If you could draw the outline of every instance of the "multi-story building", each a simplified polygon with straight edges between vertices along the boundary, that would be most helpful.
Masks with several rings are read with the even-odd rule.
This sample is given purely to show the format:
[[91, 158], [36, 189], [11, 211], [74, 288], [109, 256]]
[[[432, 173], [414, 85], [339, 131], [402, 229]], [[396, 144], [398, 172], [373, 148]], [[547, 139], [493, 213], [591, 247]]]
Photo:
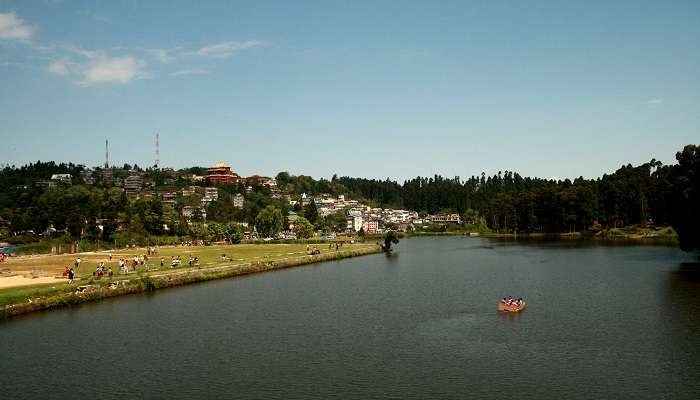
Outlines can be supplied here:
[[84, 183], [88, 185], [93, 185], [95, 181], [92, 170], [83, 170], [85, 171], [81, 171], [81, 176], [83, 180]]
[[112, 185], [114, 182], [114, 178], [113, 169], [111, 168], [105, 168], [101, 170], [102, 185]]
[[372, 233], [370, 234], [377, 233], [379, 230], [379, 225], [378, 221], [374, 220], [365, 220], [367, 221], [363, 221], [362, 226], [363, 230], [367, 233]]
[[244, 179], [247, 185], [255, 185], [266, 186], [272, 188], [276, 188], [277, 184], [275, 179], [269, 177], [257, 175], [252, 175]]
[[245, 200], [243, 195], [239, 193], [233, 196], [233, 204], [235, 208], [243, 208]]
[[196, 186], [189, 186], [182, 189], [182, 195], [185, 196], [190, 196], [194, 194], [196, 190]]
[[362, 216], [349, 216], [347, 220], [347, 228], [348, 230], [352, 230], [356, 232], [360, 231], [361, 228], [362, 230], [363, 224], [363, 220]]
[[125, 179], [124, 184], [124, 189], [127, 195], [134, 195], [138, 194], [141, 190], [143, 186], [143, 182], [144, 182], [142, 177], [138, 175], [130, 175]]
[[71, 185], [72, 183], [72, 178], [70, 174], [54, 174], [51, 176], [51, 180], [54, 181], [62, 183], [67, 185]]
[[218, 200], [219, 200], [219, 189], [211, 187], [207, 187], [205, 188], [204, 189], [204, 197], [205, 197], [212, 200], [209, 201]]
[[190, 223], [190, 220], [195, 212], [195, 210], [198, 210], [201, 215], [203, 220], [206, 220], [206, 209], [198, 207], [186, 206], [182, 208], [182, 214]]
[[169, 204], [173, 206], [176, 204], [177, 193], [175, 192], [167, 192], [162, 194], [162, 202], [165, 204]]
[[453, 213], [451, 214], [438, 214], [434, 215], [431, 217], [432, 223], [444, 225], [444, 224], [451, 223], [461, 224], [461, 219], [459, 215], [460, 214]]
[[43, 189], [52, 188], [56, 186], [56, 181], [50, 180], [38, 180], [34, 182], [34, 186]]
[[240, 182], [240, 176], [236, 173], [232, 171], [230, 166], [228, 166], [224, 163], [218, 163], [213, 166], [208, 168], [207, 174], [209, 179], [212, 184], [236, 184]]

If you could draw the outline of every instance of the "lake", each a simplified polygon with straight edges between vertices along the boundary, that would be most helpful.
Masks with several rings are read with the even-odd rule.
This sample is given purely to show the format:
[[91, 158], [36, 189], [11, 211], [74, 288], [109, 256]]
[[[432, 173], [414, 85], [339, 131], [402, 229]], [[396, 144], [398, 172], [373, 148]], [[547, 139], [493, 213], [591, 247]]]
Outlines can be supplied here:
[[[2, 398], [123, 398], [374, 399], [504, 398], [549, 399], [575, 398], [700, 399], [700, 270], [693, 255], [671, 247], [647, 245], [615, 245], [592, 241], [508, 241], [478, 238], [448, 237], [401, 240], [395, 256], [375, 255], [193, 285], [34, 314], [0, 322], [0, 385]], [[498, 314], [497, 301], [507, 295], [526, 298], [528, 307], [520, 314]]]

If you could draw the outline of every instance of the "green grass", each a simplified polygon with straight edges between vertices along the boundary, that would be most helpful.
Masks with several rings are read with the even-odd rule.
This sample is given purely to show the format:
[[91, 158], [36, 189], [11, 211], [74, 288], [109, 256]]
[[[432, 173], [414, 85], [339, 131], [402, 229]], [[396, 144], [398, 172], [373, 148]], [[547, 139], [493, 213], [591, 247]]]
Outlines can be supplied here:
[[[38, 256], [12, 259], [1, 266], [16, 273], [27, 271], [43, 272], [49, 275], [60, 274], [64, 265], [72, 265], [75, 257], [80, 256], [82, 261], [77, 278], [72, 285], [68, 285], [67, 280], [59, 279], [52, 283], [0, 289], [0, 307], [11, 304], [26, 303], [31, 299], [44, 298], [74, 291], [77, 286], [93, 283], [105, 286], [110, 282], [106, 277], [93, 281], [92, 274], [98, 262], [102, 260], [112, 267], [115, 280], [155, 277], [186, 271], [205, 269], [221, 266], [239, 266], [268, 263], [275, 261], [279, 263], [288, 260], [292, 262], [308, 257], [305, 244], [239, 244], [233, 245], [199, 246], [187, 247], [183, 246], [160, 248], [157, 255], [149, 258], [151, 266], [149, 271], [140, 266], [137, 271], [124, 275], [119, 274], [118, 260], [120, 256], [133, 259], [134, 255], [144, 254], [146, 249], [132, 249], [113, 252], [113, 262], [109, 262], [109, 252], [87, 253], [68, 255]], [[345, 244], [338, 252], [323, 245], [307, 245], [312, 249], [316, 246], [324, 256], [331, 258], [335, 253], [341, 256], [355, 250], [364, 250], [377, 247], [372, 244]], [[180, 255], [184, 264], [179, 268], [169, 268], [171, 257]], [[189, 267], [188, 260], [190, 255], [199, 258], [199, 266]], [[160, 256], [164, 258], [165, 267], [161, 269], [159, 265]], [[226, 262], [221, 259], [223, 253], [232, 260]]]

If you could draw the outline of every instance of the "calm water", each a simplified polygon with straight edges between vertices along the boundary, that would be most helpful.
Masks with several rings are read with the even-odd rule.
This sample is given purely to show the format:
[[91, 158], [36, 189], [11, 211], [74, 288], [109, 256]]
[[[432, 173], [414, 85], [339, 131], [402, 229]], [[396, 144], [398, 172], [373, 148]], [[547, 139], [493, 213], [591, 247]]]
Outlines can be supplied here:
[[[269, 399], [385, 398], [408, 399], [467, 398], [586, 399], [601, 398], [700, 399], [700, 268], [689, 264], [693, 257], [668, 246], [615, 246], [577, 242], [505, 242], [465, 238], [416, 238], [402, 241], [394, 258], [378, 255], [184, 287], [27, 316], [0, 323], [0, 398], [232, 398]], [[529, 307], [520, 315], [498, 315], [497, 300], [507, 294], [526, 297]]]

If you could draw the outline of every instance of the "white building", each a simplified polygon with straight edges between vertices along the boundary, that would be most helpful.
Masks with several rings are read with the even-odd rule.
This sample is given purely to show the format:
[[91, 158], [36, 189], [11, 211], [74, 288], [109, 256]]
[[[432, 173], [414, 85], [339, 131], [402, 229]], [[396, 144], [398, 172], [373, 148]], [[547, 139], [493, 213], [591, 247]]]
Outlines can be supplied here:
[[244, 201], [244, 196], [241, 194], [235, 194], [237, 195], [233, 196], [233, 204], [235, 208], [243, 208], [245, 200]]
[[363, 226], [363, 220], [362, 216], [352, 216], [347, 219], [347, 228], [348, 230], [352, 229], [353, 231], [357, 232], [361, 230]]
[[72, 184], [72, 179], [70, 174], [54, 174], [51, 176], [51, 180], [61, 182], [65, 184], [70, 185]]
[[205, 197], [208, 197], [212, 199], [213, 200], [218, 200], [218, 189], [215, 187], [205, 187], [204, 192]]

